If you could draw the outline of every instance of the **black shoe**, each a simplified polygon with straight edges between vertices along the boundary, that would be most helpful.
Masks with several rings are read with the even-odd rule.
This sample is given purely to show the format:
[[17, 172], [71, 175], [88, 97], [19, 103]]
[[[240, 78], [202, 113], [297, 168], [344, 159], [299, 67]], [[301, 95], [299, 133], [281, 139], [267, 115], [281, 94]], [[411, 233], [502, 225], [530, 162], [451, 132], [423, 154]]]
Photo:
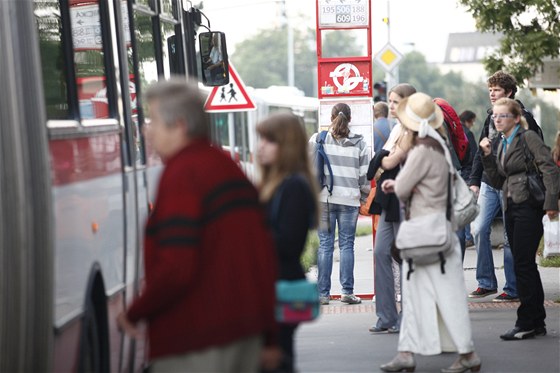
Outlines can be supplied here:
[[508, 331], [504, 334], [499, 336], [501, 339], [506, 340], [521, 340], [535, 337], [536, 331], [535, 333], [535, 329], [523, 329], [517, 326], [512, 329]]
[[544, 326], [540, 326], [542, 327], [536, 327], [535, 330], [535, 335], [538, 336], [545, 336], [547, 333], [546, 327]]

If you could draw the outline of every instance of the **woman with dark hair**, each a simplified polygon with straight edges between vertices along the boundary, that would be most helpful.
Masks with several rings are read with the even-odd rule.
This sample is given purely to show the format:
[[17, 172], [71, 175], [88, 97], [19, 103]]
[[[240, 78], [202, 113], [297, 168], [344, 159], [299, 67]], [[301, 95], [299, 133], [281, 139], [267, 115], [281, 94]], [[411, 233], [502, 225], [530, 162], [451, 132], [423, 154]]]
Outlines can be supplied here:
[[[380, 216], [376, 235], [374, 252], [375, 260], [374, 282], [375, 288], [376, 314], [378, 318], [375, 324], [370, 327], [369, 331], [373, 333], [399, 333], [399, 316], [395, 296], [394, 267], [396, 276], [400, 278], [400, 269], [397, 265], [393, 266], [393, 259], [391, 253], [391, 247], [397, 233], [401, 218], [399, 201], [394, 194], [385, 194], [381, 188], [377, 188], [375, 199], [369, 212]], [[402, 100], [416, 92], [415, 88], [409, 84], [403, 83], [392, 88], [389, 94], [389, 108], [390, 114], [397, 122], [382, 150], [376, 153], [369, 165], [367, 177], [371, 181], [379, 169], [383, 171], [377, 182], [379, 186], [385, 179], [394, 179], [400, 170], [400, 165], [404, 160], [410, 145], [408, 140], [409, 132], [399, 124], [396, 110], [398, 105]]]
[[[257, 153], [257, 160], [261, 175], [259, 186], [261, 202], [266, 205], [268, 220], [271, 226], [276, 248], [279, 266], [279, 280], [294, 280], [305, 279], [305, 273], [300, 262], [309, 229], [316, 227], [318, 206], [315, 179], [312, 174], [308, 155], [307, 140], [304, 128], [297, 116], [286, 113], [269, 116], [257, 125], [257, 132], [260, 136]], [[298, 324], [279, 324], [279, 342], [283, 355], [279, 372], [293, 372], [295, 360], [293, 340]]]
[[[336, 227], [338, 226], [338, 240], [340, 251], [340, 280], [342, 288], [341, 302], [352, 304], [361, 303], [361, 299], [354, 295], [354, 243], [360, 200], [365, 201], [370, 190], [370, 183], [366, 180], [366, 175], [369, 159], [368, 147], [362, 136], [351, 132], [349, 125], [351, 118], [351, 111], [349, 106], [343, 103], [339, 103], [333, 106], [331, 113], [331, 123], [324, 142], [324, 149], [328, 157], [332, 170], [331, 176], [326, 165], [324, 172], [328, 179], [333, 181], [333, 188], [331, 193], [327, 188], [323, 188], [318, 196], [321, 203], [321, 214], [318, 234], [320, 243], [318, 251], [318, 284], [321, 304], [328, 304], [330, 299], [332, 265]], [[315, 150], [318, 134], [314, 134], [309, 141], [311, 147]]]

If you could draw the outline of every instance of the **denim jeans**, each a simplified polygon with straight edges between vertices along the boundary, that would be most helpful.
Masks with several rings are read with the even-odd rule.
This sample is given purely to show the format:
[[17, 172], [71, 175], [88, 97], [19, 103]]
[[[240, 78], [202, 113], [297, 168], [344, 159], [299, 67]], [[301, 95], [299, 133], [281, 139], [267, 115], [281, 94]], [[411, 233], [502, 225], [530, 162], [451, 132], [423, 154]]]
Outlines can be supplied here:
[[321, 215], [320, 228], [318, 232], [319, 241], [318, 258], [318, 285], [320, 296], [330, 296], [331, 282], [335, 236], [335, 229], [338, 225], [338, 240], [340, 252], [340, 281], [342, 288], [342, 294], [353, 294], [354, 286], [354, 243], [359, 207], [328, 203], [321, 203], [322, 210]]
[[474, 241], [473, 236], [471, 234], [470, 224], [468, 224], [468, 225], [464, 227], [465, 233], [465, 240], [468, 241]]
[[[480, 212], [476, 219], [471, 223], [471, 230], [477, 250], [477, 259], [476, 278], [478, 282], [478, 286], [485, 289], [493, 290], [498, 288], [494, 267], [491, 242], [490, 238], [492, 222], [502, 206], [503, 202], [502, 197], [502, 191], [494, 188], [483, 182], [481, 185], [478, 200], [480, 207]], [[504, 264], [505, 284], [503, 291], [512, 296], [517, 297], [517, 291], [515, 274], [511, 250], [504, 230]]]

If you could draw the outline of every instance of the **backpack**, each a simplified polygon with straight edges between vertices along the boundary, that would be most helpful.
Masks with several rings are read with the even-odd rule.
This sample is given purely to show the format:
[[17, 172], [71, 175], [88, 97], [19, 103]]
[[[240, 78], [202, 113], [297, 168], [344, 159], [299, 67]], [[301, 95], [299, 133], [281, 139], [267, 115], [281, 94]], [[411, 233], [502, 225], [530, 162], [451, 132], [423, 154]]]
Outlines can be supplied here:
[[433, 101], [440, 107], [443, 113], [447, 131], [450, 136], [450, 139], [453, 145], [454, 150], [460, 162], [465, 160], [469, 146], [468, 139], [463, 129], [462, 124], [455, 110], [447, 101], [442, 98], [435, 98]]
[[[324, 150], [324, 144], [328, 131], [322, 131], [316, 136], [315, 157], [315, 163], [319, 185], [322, 190], [325, 186], [330, 195], [332, 195], [333, 185], [333, 176], [331, 165], [327, 155]], [[327, 185], [327, 175], [325, 175], [324, 168], [326, 164], [330, 177], [328, 177], [329, 182]]]
[[532, 113], [527, 110], [522, 106], [522, 113], [526, 120], [528, 124], [529, 129], [532, 130], [538, 134], [543, 141], [545, 140], [544, 139], [541, 127], [538, 125], [532, 114]]

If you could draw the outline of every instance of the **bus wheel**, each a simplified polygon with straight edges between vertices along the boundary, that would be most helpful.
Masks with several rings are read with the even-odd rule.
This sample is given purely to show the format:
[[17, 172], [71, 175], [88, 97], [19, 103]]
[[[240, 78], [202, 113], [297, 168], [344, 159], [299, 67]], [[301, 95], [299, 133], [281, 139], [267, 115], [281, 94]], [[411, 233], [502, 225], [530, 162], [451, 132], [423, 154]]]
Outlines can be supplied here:
[[99, 344], [99, 334], [94, 310], [91, 308], [84, 313], [82, 324], [82, 333], [79, 360], [79, 372], [101, 372], [100, 362], [101, 360]]

